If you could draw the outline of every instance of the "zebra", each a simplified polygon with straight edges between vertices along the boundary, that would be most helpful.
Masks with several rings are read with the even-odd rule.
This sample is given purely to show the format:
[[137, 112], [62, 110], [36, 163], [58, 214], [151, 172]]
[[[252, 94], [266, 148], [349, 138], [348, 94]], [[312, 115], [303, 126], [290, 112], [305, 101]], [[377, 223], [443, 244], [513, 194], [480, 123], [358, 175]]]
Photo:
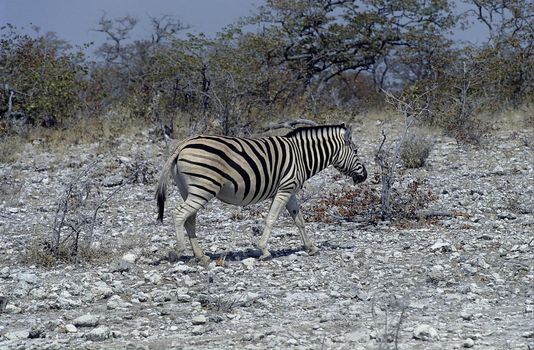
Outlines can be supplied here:
[[358, 157], [356, 145], [352, 142], [352, 128], [344, 124], [304, 127], [292, 130], [284, 136], [277, 136], [253, 138], [204, 135], [190, 137], [177, 144], [172, 154], [163, 166], [156, 193], [159, 221], [163, 220], [167, 183], [171, 173], [183, 199], [173, 210], [176, 234], [176, 252], [180, 257], [185, 250], [184, 226], [187, 232], [195, 259], [206, 265], [210, 260], [199, 246], [195, 230], [197, 211], [202, 208], [215, 197], [226, 203], [239, 206], [244, 206], [273, 199], [266, 219], [263, 233], [256, 245], [261, 251], [260, 261], [272, 256], [266, 246], [274, 223], [285, 206], [298, 229], [305, 250], [311, 255], [318, 253], [318, 248], [305, 232], [304, 220], [295, 195], [305, 181], [330, 165], [334, 166], [340, 172], [351, 177], [355, 185], [367, 179], [367, 171]]

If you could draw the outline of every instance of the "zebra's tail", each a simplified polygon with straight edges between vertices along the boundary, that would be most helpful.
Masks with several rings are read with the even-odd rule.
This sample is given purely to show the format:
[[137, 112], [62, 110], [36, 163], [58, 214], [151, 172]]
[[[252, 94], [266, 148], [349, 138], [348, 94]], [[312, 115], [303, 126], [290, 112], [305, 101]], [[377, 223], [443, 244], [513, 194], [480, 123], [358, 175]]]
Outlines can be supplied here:
[[160, 178], [158, 184], [155, 196], [157, 200], [158, 210], [158, 219], [161, 223], [163, 221], [164, 209], [166, 199], [167, 185], [172, 169], [176, 164], [177, 157], [173, 154], [166, 162], [161, 172]]

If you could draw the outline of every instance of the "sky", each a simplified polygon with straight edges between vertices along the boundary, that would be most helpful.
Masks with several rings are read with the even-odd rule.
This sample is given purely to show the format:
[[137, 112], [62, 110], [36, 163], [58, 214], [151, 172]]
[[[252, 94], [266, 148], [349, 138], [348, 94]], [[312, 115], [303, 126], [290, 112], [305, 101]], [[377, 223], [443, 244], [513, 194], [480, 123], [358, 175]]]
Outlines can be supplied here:
[[[96, 47], [105, 41], [105, 35], [93, 30], [104, 12], [109, 19], [130, 15], [140, 20], [132, 34], [137, 39], [148, 38], [150, 31], [149, 16], [158, 17], [165, 14], [173, 16], [191, 27], [188, 31], [197, 34], [202, 32], [210, 36], [215, 34], [241, 17], [252, 14], [265, 0], [95, 0], [0, 0], [0, 26], [6, 23], [10, 23], [20, 27], [30, 28], [30, 23], [41, 28], [41, 33], [56, 32], [59, 38], [67, 41], [72, 44], [81, 44], [94, 42]], [[467, 31], [455, 30], [453, 38], [479, 43], [485, 40], [487, 33], [479, 23]], [[465, 6], [461, 1], [457, 1], [458, 11], [464, 10]]]
[[130, 15], [139, 19], [134, 35], [147, 38], [150, 31], [149, 17], [159, 17], [164, 14], [173, 16], [191, 27], [188, 31], [197, 34], [202, 32], [208, 35], [215, 34], [226, 26], [234, 22], [241, 17], [249, 15], [259, 6], [263, 4], [263, 0], [115, 0], [0, 0], [0, 26], [7, 23], [11, 23], [19, 27], [29, 28], [31, 23], [41, 28], [41, 34], [51, 31], [57, 33], [59, 38], [63, 39], [73, 44], [82, 44], [90, 42], [102, 43], [105, 38], [104, 34], [96, 32], [92, 29], [96, 28], [98, 21], [105, 12], [109, 19]]

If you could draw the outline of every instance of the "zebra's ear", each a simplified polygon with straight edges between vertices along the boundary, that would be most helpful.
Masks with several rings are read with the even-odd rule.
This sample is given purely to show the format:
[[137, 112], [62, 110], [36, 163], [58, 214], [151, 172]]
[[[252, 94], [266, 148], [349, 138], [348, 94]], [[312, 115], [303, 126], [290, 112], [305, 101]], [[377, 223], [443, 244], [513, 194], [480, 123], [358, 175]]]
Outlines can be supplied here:
[[347, 125], [349, 126], [346, 126], [345, 133], [344, 137], [345, 143], [346, 144], [348, 145], [352, 143], [352, 129], [351, 125]]

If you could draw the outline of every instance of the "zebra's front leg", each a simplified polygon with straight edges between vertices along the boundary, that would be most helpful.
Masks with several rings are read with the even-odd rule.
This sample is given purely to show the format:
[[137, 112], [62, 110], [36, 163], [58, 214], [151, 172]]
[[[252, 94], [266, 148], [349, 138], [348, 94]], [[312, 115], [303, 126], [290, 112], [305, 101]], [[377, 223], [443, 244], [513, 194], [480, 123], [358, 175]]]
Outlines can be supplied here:
[[286, 204], [286, 208], [293, 219], [298, 229], [300, 235], [303, 242], [304, 248], [310, 256], [316, 254], [319, 250], [313, 241], [309, 239], [305, 231], [304, 219], [301, 212], [295, 195], [293, 194], [289, 199], [288, 203]]
[[277, 193], [274, 198], [272, 203], [268, 214], [266, 220], [266, 224], [262, 235], [258, 243], [258, 248], [263, 252], [259, 259], [264, 260], [268, 259], [271, 255], [267, 248], [267, 242], [270, 236], [272, 229], [274, 223], [278, 217], [280, 213], [288, 201], [292, 193]]

